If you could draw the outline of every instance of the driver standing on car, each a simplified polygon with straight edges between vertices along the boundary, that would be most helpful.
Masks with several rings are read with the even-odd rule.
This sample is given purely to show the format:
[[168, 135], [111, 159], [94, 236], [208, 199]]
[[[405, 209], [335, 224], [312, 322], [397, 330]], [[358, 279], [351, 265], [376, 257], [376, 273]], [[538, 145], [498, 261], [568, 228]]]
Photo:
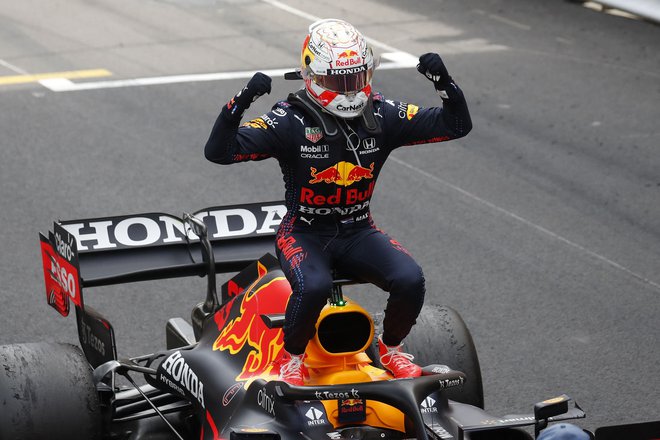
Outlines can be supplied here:
[[331, 292], [333, 268], [358, 280], [372, 283], [389, 293], [382, 333], [378, 338], [380, 361], [397, 379], [421, 376], [421, 368], [412, 362], [413, 356], [402, 351], [402, 342], [412, 328], [423, 305], [425, 286], [422, 270], [405, 248], [378, 228], [371, 217], [369, 206], [378, 175], [389, 153], [399, 146], [446, 141], [464, 136], [471, 130], [472, 124], [463, 93], [452, 79], [439, 55], [430, 52], [419, 57], [418, 71], [432, 81], [442, 101], [442, 107], [420, 108], [412, 104], [386, 99], [370, 87], [376, 62], [371, 47], [353, 26], [343, 20], [325, 19], [312, 24], [302, 46], [301, 67], [304, 88], [275, 104], [271, 111], [239, 126], [245, 110], [259, 97], [271, 91], [271, 77], [257, 72], [244, 88], [222, 108], [205, 147], [205, 158], [216, 163], [225, 164], [270, 158], [277, 158], [283, 174], [287, 212], [277, 232], [276, 253], [293, 290], [285, 311], [284, 348], [277, 360], [279, 379], [293, 385], [303, 385], [306, 372], [303, 355], [308, 342], [314, 335], [316, 321]]

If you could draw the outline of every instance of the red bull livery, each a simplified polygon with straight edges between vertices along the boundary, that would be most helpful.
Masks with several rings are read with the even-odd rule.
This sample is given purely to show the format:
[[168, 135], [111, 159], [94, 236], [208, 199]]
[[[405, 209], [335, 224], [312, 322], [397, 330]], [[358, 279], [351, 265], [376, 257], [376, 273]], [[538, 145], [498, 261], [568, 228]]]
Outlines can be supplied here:
[[[335, 294], [326, 302], [315, 325], [317, 331], [307, 348], [305, 361], [308, 377], [304, 386], [292, 386], [277, 379], [277, 358], [282, 345], [284, 314], [291, 290], [275, 257], [267, 253], [274, 246], [276, 227], [284, 214], [281, 202], [207, 208], [181, 219], [161, 212], [56, 222], [52, 233], [40, 236], [47, 291], [70, 299], [76, 315], [81, 347], [57, 343], [12, 344], [0, 347], [0, 397], [3, 403], [0, 415], [0, 438], [65, 440], [78, 439], [293, 440], [344, 440], [359, 439], [398, 440], [530, 440], [533, 436], [518, 427], [545, 427], [549, 421], [585, 416], [566, 394], [537, 403], [532, 414], [499, 417], [485, 413], [479, 363], [471, 337], [459, 315], [450, 308], [435, 306], [425, 309], [418, 319], [420, 331], [407, 340], [424, 366], [421, 378], [397, 380], [377, 362], [375, 339], [378, 329], [369, 313], [352, 299], [342, 296], [341, 287], [350, 280], [338, 272], [334, 280]], [[172, 317], [165, 326], [164, 348], [158, 339], [149, 354], [118, 358], [112, 324], [83, 300], [83, 293], [90, 288], [152, 280], [202, 275], [208, 280], [205, 298], [192, 308], [191, 319]], [[136, 286], [134, 304], [112, 303], [125, 316], [139, 316], [139, 295], [154, 293]], [[232, 273], [231, 278], [222, 284], [219, 297], [216, 291], [216, 273]], [[295, 256], [298, 243], [289, 241], [280, 245]], [[183, 294], [195, 296], [194, 289]]]

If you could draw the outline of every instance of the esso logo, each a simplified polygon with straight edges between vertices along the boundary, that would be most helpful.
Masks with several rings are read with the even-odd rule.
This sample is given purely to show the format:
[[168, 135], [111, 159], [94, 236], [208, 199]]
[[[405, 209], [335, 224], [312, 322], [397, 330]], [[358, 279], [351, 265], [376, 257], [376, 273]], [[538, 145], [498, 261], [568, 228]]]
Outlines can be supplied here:
[[70, 297], [75, 299], [76, 295], [76, 278], [72, 273], [68, 272], [66, 268], [62, 266], [60, 266], [58, 262], [52, 259], [51, 260], [51, 273], [55, 275], [57, 283], [62, 287], [63, 291], [69, 295]]

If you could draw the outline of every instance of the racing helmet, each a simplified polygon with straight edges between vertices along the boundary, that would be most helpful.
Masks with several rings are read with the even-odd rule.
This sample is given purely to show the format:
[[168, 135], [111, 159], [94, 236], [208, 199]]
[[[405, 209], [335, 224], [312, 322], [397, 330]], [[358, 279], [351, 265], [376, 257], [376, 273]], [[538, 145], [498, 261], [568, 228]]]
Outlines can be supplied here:
[[306, 91], [310, 98], [325, 110], [334, 115], [343, 118], [353, 118], [358, 116], [365, 110], [371, 91], [371, 82], [375, 64], [372, 50], [360, 32], [347, 22], [337, 19], [322, 19], [311, 24], [302, 48], [301, 59], [301, 72], [305, 85]]

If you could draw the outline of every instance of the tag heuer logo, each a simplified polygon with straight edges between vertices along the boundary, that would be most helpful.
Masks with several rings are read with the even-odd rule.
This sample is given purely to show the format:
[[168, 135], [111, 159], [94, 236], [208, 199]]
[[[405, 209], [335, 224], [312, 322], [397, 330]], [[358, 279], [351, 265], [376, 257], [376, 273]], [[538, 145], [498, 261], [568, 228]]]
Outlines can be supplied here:
[[318, 142], [323, 136], [323, 134], [320, 128], [318, 127], [306, 127], [305, 130], [305, 137], [310, 141], [314, 143]]

